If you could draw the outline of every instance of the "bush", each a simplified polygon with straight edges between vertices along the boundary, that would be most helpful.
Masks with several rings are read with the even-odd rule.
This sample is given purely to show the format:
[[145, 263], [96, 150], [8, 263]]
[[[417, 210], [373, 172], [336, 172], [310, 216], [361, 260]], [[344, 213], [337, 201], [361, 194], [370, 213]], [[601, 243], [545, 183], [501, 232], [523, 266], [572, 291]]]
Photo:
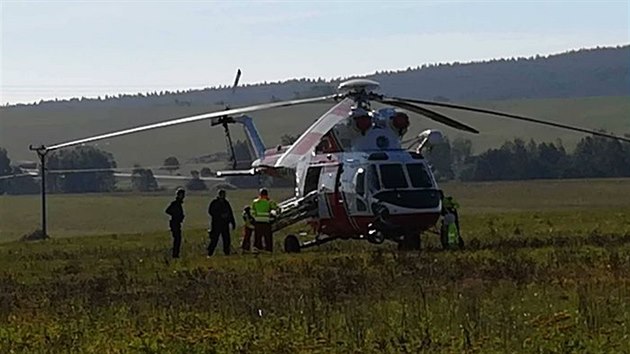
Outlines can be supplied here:
[[233, 185], [234, 184], [226, 183], [218, 183], [212, 188], [217, 191], [221, 189], [226, 190], [235, 190], [239, 188]]
[[35, 241], [48, 239], [49, 237], [48, 235], [44, 234], [42, 230], [38, 229], [28, 234], [23, 235], [20, 239], [20, 241], [26, 242], [31, 241]]

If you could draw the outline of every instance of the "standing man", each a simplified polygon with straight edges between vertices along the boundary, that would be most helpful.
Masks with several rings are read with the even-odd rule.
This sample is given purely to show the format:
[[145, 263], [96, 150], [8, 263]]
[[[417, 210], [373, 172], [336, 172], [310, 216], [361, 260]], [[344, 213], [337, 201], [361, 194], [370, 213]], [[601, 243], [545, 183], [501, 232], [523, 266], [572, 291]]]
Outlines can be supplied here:
[[460, 206], [458, 202], [451, 196], [447, 196], [443, 201], [443, 207], [447, 213], [451, 213], [454, 217], [454, 221], [458, 230], [459, 230], [460, 226], [459, 225], [459, 219], [458, 210]]
[[262, 188], [259, 193], [259, 197], [252, 202], [251, 209], [255, 222], [255, 246], [258, 250], [263, 248], [262, 244], [264, 239], [264, 249], [269, 252], [273, 252], [273, 237], [271, 225], [272, 223], [272, 211], [276, 210], [277, 206], [275, 202], [269, 199], [267, 188]]
[[226, 200], [226, 190], [220, 189], [217, 196], [209, 205], [208, 212], [211, 218], [211, 228], [209, 233], [210, 241], [208, 248], [208, 256], [212, 256], [218, 243], [219, 235], [223, 236], [222, 237], [224, 255], [229, 255], [231, 250], [230, 224], [233, 231], [235, 228], [235, 221], [230, 203]]
[[171, 202], [165, 211], [171, 217], [169, 222], [170, 230], [172, 234], [173, 241], [172, 256], [174, 258], [179, 258], [182, 238], [182, 234], [181, 225], [184, 219], [183, 203], [185, 196], [185, 189], [178, 188], [176, 192], [176, 196], [175, 200]]
[[442, 193], [442, 227], [441, 234], [442, 243], [445, 248], [451, 248], [456, 247], [463, 248], [463, 240], [460, 233], [459, 218], [458, 212], [459, 204], [452, 196], [444, 197]]

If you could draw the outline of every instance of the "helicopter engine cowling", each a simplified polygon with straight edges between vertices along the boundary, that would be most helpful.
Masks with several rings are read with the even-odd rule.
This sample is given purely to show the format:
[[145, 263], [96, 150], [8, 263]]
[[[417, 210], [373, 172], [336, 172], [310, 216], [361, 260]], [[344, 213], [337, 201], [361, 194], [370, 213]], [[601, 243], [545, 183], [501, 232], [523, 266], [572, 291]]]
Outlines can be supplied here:
[[425, 148], [430, 148], [433, 146], [444, 143], [444, 137], [441, 131], [437, 130], [428, 129], [420, 133], [418, 136], [419, 145], [416, 151], [419, 152]]
[[397, 112], [391, 116], [389, 120], [391, 128], [398, 133], [398, 135], [402, 137], [407, 131], [410, 125], [409, 119], [408, 115], [402, 112]]

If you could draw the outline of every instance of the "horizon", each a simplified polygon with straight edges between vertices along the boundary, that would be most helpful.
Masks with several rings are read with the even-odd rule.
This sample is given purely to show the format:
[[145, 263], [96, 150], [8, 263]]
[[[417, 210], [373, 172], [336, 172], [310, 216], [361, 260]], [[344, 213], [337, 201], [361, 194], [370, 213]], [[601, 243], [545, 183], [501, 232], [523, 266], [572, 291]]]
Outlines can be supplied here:
[[378, 71], [398, 71], [417, 66], [554, 55], [576, 50], [629, 45], [628, 3], [623, 1], [583, 1], [572, 3], [553, 1], [542, 3], [522, 1], [506, 3], [470, 1], [445, 1], [365, 3], [358, 7], [352, 2], [332, 3], [314, 2], [252, 2], [248, 1], [156, 2], [135, 1], [126, 3], [53, 1], [49, 2], [9, 1], [0, 2], [2, 38], [1, 44], [0, 105], [27, 104], [84, 97], [89, 98], [166, 91], [199, 90], [232, 84], [237, 67], [243, 71], [242, 85], [283, 82], [288, 80], [366, 76]]
[[[536, 53], [528, 56], [510, 57], [499, 57], [463, 62], [458, 61], [425, 63], [417, 64], [399, 68], [387, 69], [378, 69], [373, 72], [361, 74], [323, 78], [324, 77], [296, 77], [272, 81], [246, 82], [240, 81], [238, 86], [243, 88], [261, 85], [281, 84], [295, 80], [316, 80], [320, 79], [328, 83], [339, 80], [348, 80], [354, 78], [358, 78], [375, 75], [382, 72], [393, 73], [403, 72], [409, 68], [420, 68], [425, 65], [430, 66], [436, 66], [456, 64], [464, 65], [486, 63], [497, 60], [518, 59], [530, 59], [538, 56], [542, 58], [546, 58], [575, 52], [602, 49], [612, 49], [630, 46], [630, 42], [621, 44], [606, 46], [599, 46], [583, 48], [573, 48], [567, 49], [561, 52], [547, 53]], [[0, 107], [11, 107], [23, 105], [34, 105], [49, 102], [60, 102], [69, 101], [75, 99], [86, 99], [91, 100], [100, 99], [102, 100], [113, 99], [120, 95], [128, 95], [133, 96], [149, 94], [155, 92], [161, 92], [175, 94], [178, 92], [183, 93], [191, 91], [216, 90], [230, 90], [230, 83], [224, 83], [213, 86], [178, 88], [172, 90], [162, 89], [158, 89], [150, 91], [129, 91], [109, 93], [104, 95], [86, 96], [75, 96], [57, 97], [50, 99], [40, 99], [33, 101], [26, 102], [2, 103]], [[239, 69], [244, 73], [241, 77], [245, 76], [245, 71], [241, 68], [235, 68], [234, 74]]]

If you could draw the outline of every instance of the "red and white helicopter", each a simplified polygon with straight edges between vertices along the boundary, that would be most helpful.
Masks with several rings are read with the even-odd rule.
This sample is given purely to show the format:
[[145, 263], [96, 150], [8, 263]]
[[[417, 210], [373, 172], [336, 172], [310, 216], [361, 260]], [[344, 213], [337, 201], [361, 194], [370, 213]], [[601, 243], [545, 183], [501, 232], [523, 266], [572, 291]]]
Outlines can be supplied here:
[[[265, 174], [273, 176], [295, 179], [295, 194], [291, 199], [281, 202], [274, 226], [276, 230], [304, 220], [312, 227], [315, 239], [302, 244], [294, 234], [285, 238], [285, 251], [291, 252], [337, 239], [364, 239], [377, 244], [388, 240], [397, 242], [402, 249], [420, 249], [420, 234], [437, 225], [442, 209], [442, 193], [423, 154], [423, 150], [441, 142], [443, 138], [441, 131], [430, 129], [409, 140], [403, 140], [410, 124], [409, 117], [404, 111], [412, 112], [453, 128], [476, 134], [477, 130], [426, 107], [435, 106], [487, 114], [561, 128], [630, 142], [630, 139], [568, 125], [484, 109], [445, 103], [385, 96], [374, 92], [380, 85], [375, 81], [360, 79], [340, 83], [337, 94], [312, 98], [262, 104], [185, 117], [52, 145], [35, 148], [43, 162], [47, 152], [105, 139], [192, 122], [209, 120], [213, 126], [222, 124], [231, 147], [228, 125], [241, 123], [246, 134], [251, 152], [255, 158], [249, 170], [231, 170], [217, 173], [217, 177]], [[251, 117], [243, 114], [262, 110], [317, 102], [335, 102], [334, 106], [309, 127], [292, 145], [266, 149]], [[373, 101], [389, 107], [380, 109], [371, 108]]]

